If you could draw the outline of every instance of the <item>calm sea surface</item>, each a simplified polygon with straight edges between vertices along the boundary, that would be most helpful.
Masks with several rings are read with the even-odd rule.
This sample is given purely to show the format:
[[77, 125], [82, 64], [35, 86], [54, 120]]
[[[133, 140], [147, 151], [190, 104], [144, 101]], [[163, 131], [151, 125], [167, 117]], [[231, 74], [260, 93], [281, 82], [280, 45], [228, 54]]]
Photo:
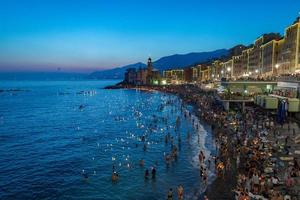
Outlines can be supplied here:
[[[0, 199], [115, 199], [165, 199], [168, 189], [172, 187], [175, 195], [177, 186], [182, 183], [187, 199], [195, 199], [205, 188], [200, 178], [198, 155], [200, 149], [206, 150], [206, 154], [214, 153], [213, 139], [210, 133], [210, 128], [200, 123], [198, 132], [192, 122], [193, 119], [197, 121], [193, 116], [185, 118], [180, 108], [180, 100], [175, 96], [166, 95], [158, 92], [145, 92], [133, 90], [104, 90], [103, 87], [115, 83], [114, 81], [0, 81]], [[165, 144], [164, 137], [169, 131], [174, 138], [174, 143], [179, 149], [178, 159], [167, 166], [164, 160], [164, 155], [171, 152], [171, 143]], [[156, 180], [144, 180], [144, 170], [154, 166], [157, 170]], [[175, 133], [174, 128], [177, 116], [181, 119], [180, 128], [181, 142], [178, 141], [178, 134]], [[111, 178], [113, 164], [120, 175], [118, 183], [112, 183]], [[147, 151], [143, 150], [142, 135], [146, 135]], [[140, 167], [137, 162], [141, 159], [145, 159], [145, 168]], [[191, 132], [191, 140], [187, 141], [187, 132]], [[89, 175], [87, 180], [83, 178], [82, 173]], [[210, 181], [214, 175], [210, 173]]]

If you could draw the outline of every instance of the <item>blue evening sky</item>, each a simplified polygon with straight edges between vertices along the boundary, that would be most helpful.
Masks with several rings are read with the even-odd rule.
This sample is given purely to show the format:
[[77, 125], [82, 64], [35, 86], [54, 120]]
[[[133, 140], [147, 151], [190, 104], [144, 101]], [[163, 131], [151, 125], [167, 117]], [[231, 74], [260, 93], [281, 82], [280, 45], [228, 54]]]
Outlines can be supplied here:
[[138, 0], [0, 0], [0, 71], [55, 71], [59, 67], [64, 71], [82, 71], [87, 72], [97, 69], [104, 69], [134, 63], [140, 61], [145, 62], [149, 55], [155, 60], [167, 55], [193, 52], [208, 51], [223, 48], [229, 48], [240, 43], [248, 45], [261, 34], [269, 32], [278, 32], [283, 33], [285, 27], [291, 24], [299, 14], [300, 8], [300, 0], [186, 0], [182, 1], [168, 0], [154, 0], [150, 1]]

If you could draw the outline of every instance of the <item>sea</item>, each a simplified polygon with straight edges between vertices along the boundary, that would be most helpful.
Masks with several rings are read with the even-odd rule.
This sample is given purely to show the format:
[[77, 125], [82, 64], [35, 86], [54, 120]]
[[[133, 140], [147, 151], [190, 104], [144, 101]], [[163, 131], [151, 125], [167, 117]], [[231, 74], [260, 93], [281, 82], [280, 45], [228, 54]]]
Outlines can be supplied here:
[[[116, 80], [0, 80], [0, 199], [92, 199], [115, 200], [121, 199], [144, 200], [166, 199], [168, 190], [172, 188], [176, 198], [178, 184], [183, 186], [185, 199], [198, 199], [205, 190], [206, 186], [201, 179], [198, 155], [200, 150], [204, 151], [207, 156], [216, 154], [214, 140], [211, 133], [211, 127], [202, 122], [194, 115], [192, 106], [186, 105], [176, 96], [155, 91], [143, 91], [131, 89], [107, 90], [103, 87], [119, 82]], [[176, 146], [178, 153], [178, 158], [166, 163], [165, 156], [171, 153], [172, 144]], [[117, 171], [119, 177], [117, 182], [112, 182], [112, 172]], [[215, 177], [213, 170], [209, 170], [209, 182], [213, 181]], [[145, 169], [150, 169], [150, 178], [144, 179]], [[156, 178], [151, 178], [151, 168], [156, 168]], [[168, 132], [171, 138], [166, 144], [165, 139]], [[141, 158], [145, 163], [143, 167], [138, 164]], [[176, 128], [176, 121], [180, 122]]]

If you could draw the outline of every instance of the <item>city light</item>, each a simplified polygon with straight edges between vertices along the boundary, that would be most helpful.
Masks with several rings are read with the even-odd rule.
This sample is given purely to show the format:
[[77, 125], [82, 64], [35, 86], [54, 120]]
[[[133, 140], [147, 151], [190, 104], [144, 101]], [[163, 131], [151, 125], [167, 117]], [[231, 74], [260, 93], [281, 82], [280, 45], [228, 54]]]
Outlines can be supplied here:
[[231, 68], [229, 67], [227, 67], [227, 71], [230, 72], [231, 70]]
[[275, 67], [277, 70], [279, 68], [279, 64], [276, 64]]
[[257, 69], [256, 68], [255, 73], [258, 73], [260, 71]]

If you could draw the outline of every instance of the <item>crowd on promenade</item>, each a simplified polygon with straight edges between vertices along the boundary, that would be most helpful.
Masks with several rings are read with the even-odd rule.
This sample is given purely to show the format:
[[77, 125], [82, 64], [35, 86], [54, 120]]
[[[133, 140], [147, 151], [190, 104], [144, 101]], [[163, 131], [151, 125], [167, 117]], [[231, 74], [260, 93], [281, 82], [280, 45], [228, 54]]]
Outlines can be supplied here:
[[[193, 104], [198, 108], [197, 115], [211, 125], [215, 135], [216, 145], [219, 153], [215, 160], [215, 166], [218, 173], [219, 179], [226, 179], [228, 173], [236, 175], [235, 188], [227, 188], [224, 185], [224, 192], [221, 196], [227, 194], [226, 190], [230, 190], [231, 197], [226, 197], [230, 199], [244, 200], [257, 199], [286, 200], [291, 199], [299, 199], [300, 181], [300, 172], [299, 151], [295, 150], [300, 139], [296, 136], [297, 127], [291, 127], [291, 123], [277, 124], [275, 117], [264, 111], [259, 108], [253, 107], [247, 107], [244, 113], [237, 111], [225, 112], [220, 104], [215, 97], [215, 93], [204, 91], [193, 85], [182, 85], [180, 86], [169, 86], [159, 89], [161, 90], [179, 95], [185, 102]], [[216, 194], [208, 195], [210, 199], [217, 199]]]

